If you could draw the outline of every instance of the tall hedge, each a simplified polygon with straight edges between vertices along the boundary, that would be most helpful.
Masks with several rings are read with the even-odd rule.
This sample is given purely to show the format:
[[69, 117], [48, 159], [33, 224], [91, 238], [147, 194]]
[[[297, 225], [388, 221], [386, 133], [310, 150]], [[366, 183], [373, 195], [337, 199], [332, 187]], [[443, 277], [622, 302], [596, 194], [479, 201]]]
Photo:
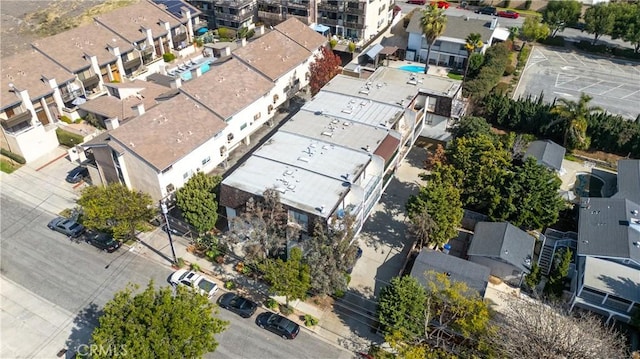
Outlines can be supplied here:
[[488, 95], [491, 91], [498, 83], [502, 77], [509, 62], [509, 54], [510, 52], [508, 43], [500, 43], [489, 48], [485, 54], [485, 60], [476, 77], [468, 81], [464, 85], [464, 89], [465, 93], [476, 99], [480, 99]]
[[5, 156], [11, 159], [20, 164], [24, 164], [27, 162], [26, 161], [23, 157], [18, 154], [12, 152], [3, 148], [1, 150], [0, 148], [0, 153]]

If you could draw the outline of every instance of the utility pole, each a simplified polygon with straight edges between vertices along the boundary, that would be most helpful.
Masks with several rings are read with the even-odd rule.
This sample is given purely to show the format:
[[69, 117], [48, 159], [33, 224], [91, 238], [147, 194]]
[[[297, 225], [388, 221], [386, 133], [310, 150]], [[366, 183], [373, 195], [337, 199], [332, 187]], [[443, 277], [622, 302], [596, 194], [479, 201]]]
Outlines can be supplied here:
[[177, 264], [177, 260], [173, 242], [171, 233], [171, 229], [168, 218], [167, 213], [168, 215], [168, 210], [167, 206], [164, 202], [160, 201], [160, 206], [165, 220], [166, 230], [171, 248], [173, 261], [172, 264]]

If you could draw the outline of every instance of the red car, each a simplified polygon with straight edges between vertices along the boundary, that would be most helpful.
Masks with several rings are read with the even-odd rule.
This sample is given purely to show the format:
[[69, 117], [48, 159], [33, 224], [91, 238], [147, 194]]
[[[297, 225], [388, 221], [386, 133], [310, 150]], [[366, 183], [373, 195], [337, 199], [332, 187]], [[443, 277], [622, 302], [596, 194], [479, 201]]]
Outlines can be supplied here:
[[441, 8], [448, 9], [450, 5], [447, 1], [433, 1], [429, 4], [432, 6], [436, 6], [439, 8]]
[[519, 13], [511, 10], [502, 10], [504, 11], [499, 11], [497, 14], [498, 17], [502, 17], [516, 19], [519, 17]]

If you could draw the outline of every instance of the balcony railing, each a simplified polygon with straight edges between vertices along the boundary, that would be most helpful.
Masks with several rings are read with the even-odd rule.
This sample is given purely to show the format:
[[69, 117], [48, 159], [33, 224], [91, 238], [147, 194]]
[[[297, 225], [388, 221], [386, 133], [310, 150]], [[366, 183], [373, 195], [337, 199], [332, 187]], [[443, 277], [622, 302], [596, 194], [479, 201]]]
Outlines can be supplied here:
[[251, 12], [242, 12], [238, 14], [234, 14], [219, 12], [217, 12], [215, 16], [219, 20], [224, 20], [231, 21], [242, 22], [245, 20], [249, 19], [253, 16]]
[[363, 23], [353, 22], [345, 22], [344, 25], [344, 27], [349, 28], [360, 29], [364, 29], [365, 25]]
[[343, 7], [336, 5], [330, 5], [323, 3], [319, 3], [318, 6], [318, 10], [320, 11], [324, 10], [327, 11], [331, 11], [336, 12], [341, 11]]
[[344, 20], [332, 19], [324, 17], [319, 21], [319, 22], [325, 25], [342, 25], [343, 21]]
[[346, 8], [345, 6], [344, 12], [350, 14], [364, 15], [365, 13], [365, 12], [364, 8], [359, 8], [351, 7], [347, 6]]
[[217, 2], [215, 3], [216, 7], [230, 8], [239, 9], [243, 8], [254, 3], [254, 0], [227, 0], [225, 1]]
[[80, 96], [82, 96], [83, 92], [81, 89], [76, 89], [78, 90], [69, 91], [61, 93], [62, 101], [66, 103], [69, 102], [73, 101], [75, 99]]
[[281, 13], [275, 13], [264, 11], [258, 11], [258, 17], [261, 19], [271, 20], [280, 21], [284, 20], [284, 18]]
[[5, 129], [9, 129], [17, 126], [22, 123], [30, 123], [32, 116], [31, 112], [27, 110], [27, 111], [17, 114], [11, 117], [6, 120], [2, 120], [2, 125]]

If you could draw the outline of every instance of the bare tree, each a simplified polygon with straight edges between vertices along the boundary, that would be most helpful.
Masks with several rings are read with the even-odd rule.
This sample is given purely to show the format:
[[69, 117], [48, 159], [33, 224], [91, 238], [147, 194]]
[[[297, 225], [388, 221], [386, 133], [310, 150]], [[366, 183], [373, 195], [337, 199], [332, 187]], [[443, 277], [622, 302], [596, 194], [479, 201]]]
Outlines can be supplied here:
[[525, 359], [556, 358], [582, 358], [586, 359], [613, 358], [628, 358], [629, 354], [625, 348], [625, 341], [621, 334], [609, 327], [603, 325], [601, 320], [593, 314], [588, 313], [582, 314], [568, 313], [560, 307], [543, 303], [520, 299], [509, 299], [501, 316], [495, 320], [500, 330], [491, 338], [504, 357]]
[[227, 236], [227, 240], [236, 243], [242, 242], [246, 261], [252, 261], [261, 260], [268, 257], [276, 256], [280, 251], [285, 249], [287, 238], [297, 238], [298, 232], [296, 228], [288, 225], [288, 213], [280, 201], [279, 193], [274, 189], [267, 189], [263, 194], [262, 198], [258, 200], [252, 198], [247, 201], [245, 208], [241, 215], [236, 217], [231, 220], [231, 230]]
[[422, 248], [428, 245], [433, 246], [434, 244], [429, 241], [430, 238], [430, 234], [437, 230], [438, 226], [426, 209], [419, 212], [410, 219], [409, 230], [416, 238], [418, 248]]

